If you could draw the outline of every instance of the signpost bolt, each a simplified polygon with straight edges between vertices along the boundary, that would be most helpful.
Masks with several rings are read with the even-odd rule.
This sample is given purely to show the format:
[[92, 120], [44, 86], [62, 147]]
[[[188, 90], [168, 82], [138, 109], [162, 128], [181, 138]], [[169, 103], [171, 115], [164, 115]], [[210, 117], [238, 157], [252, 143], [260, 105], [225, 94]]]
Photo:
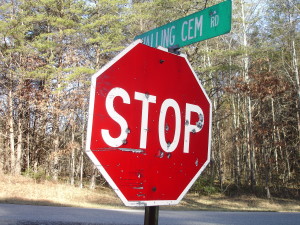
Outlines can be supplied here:
[[180, 49], [179, 45], [173, 45], [175, 46], [171, 46], [168, 48], [168, 52], [178, 55], [180, 55]]

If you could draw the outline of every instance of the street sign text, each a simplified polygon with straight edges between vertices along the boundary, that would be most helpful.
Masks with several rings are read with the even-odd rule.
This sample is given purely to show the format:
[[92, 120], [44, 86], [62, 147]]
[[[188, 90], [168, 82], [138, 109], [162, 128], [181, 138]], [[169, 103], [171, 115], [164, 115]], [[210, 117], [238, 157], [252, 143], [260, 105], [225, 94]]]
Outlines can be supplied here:
[[190, 44], [204, 40], [224, 34], [230, 32], [231, 28], [231, 18], [232, 4], [230, 0], [228, 0], [218, 4], [177, 20], [157, 28], [135, 37], [135, 39], [142, 39], [144, 44], [153, 47], [161, 46], [166, 48], [176, 46], [179, 48]]

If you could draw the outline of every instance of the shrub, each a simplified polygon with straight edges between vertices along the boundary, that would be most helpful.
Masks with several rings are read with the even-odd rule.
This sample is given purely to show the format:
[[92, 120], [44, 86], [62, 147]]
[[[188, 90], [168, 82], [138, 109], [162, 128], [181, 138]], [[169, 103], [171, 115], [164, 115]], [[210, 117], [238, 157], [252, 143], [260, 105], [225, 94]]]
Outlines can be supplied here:
[[211, 180], [211, 179], [204, 178], [200, 177], [194, 184], [192, 187], [190, 191], [196, 193], [198, 193], [200, 195], [210, 195], [215, 194], [220, 192], [220, 190]]

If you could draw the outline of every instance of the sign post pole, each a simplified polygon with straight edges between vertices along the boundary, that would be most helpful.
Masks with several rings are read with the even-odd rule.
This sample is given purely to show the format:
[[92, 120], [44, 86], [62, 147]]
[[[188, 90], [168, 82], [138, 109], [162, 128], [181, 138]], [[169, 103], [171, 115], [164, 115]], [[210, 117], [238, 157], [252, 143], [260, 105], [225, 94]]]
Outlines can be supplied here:
[[147, 206], [146, 205], [145, 210], [144, 225], [158, 225], [159, 210], [159, 206]]

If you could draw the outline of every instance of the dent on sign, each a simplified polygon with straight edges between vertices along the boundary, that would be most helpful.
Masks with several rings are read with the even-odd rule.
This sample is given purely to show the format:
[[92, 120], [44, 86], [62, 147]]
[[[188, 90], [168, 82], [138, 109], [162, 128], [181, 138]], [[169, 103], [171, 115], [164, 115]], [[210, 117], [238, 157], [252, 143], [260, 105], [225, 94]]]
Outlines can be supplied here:
[[[181, 123], [184, 122], [184, 142], [183, 153], [189, 153], [190, 133], [197, 133], [203, 128], [204, 122], [204, 117], [202, 109], [197, 105], [186, 103], [185, 114], [184, 121], [181, 117], [181, 110], [176, 100], [168, 98], [164, 100], [161, 106], [158, 123], [159, 142], [162, 150], [169, 153], [174, 151], [178, 145], [181, 133]], [[108, 115], [120, 126], [121, 130], [119, 137], [112, 137], [108, 129], [101, 129], [102, 137], [106, 144], [112, 147], [119, 147], [124, 144], [124, 142], [129, 134], [128, 129], [129, 125], [124, 117], [117, 112], [114, 107], [114, 102], [115, 98], [121, 98], [124, 104], [130, 104], [131, 100], [128, 93], [124, 88], [116, 87], [111, 89], [107, 95], [105, 102], [105, 105]], [[139, 147], [142, 149], [146, 149], [147, 143], [149, 112], [150, 103], [155, 104], [157, 97], [146, 93], [134, 92], [134, 99], [138, 101], [142, 101], [141, 118], [141, 126]], [[167, 142], [165, 136], [165, 122], [168, 108], [172, 108], [175, 112], [175, 134], [172, 143]], [[190, 123], [192, 113], [197, 113], [199, 120], [194, 124]]]

